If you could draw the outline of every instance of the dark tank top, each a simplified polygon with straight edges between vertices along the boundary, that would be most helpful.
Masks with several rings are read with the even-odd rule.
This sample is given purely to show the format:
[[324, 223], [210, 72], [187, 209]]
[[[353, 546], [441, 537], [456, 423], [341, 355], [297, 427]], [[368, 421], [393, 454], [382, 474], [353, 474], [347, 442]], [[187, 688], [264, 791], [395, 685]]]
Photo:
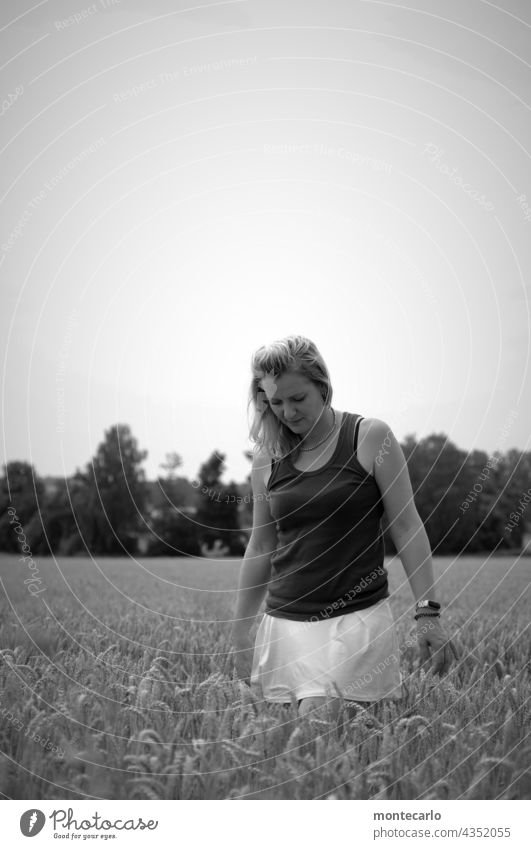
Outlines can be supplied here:
[[271, 557], [271, 575], [266, 596], [265, 613], [294, 620], [322, 620], [367, 607], [389, 596], [387, 571], [384, 565], [384, 540], [380, 521], [384, 510], [380, 491], [373, 476], [367, 473], [356, 457], [359, 425], [363, 417], [344, 411], [334, 454], [322, 468], [305, 472], [297, 470], [287, 456], [279, 460], [272, 460], [270, 476], [267, 485], [271, 514], [276, 523], [278, 545]]

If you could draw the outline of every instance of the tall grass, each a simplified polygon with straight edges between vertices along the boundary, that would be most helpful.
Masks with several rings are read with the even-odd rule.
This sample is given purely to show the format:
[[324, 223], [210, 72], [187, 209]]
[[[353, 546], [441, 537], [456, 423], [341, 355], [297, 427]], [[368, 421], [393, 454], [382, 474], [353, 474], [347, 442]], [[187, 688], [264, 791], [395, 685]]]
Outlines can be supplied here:
[[[462, 558], [433, 560], [445, 606], [444, 621], [461, 654], [461, 661], [441, 680], [418, 670], [416, 647], [403, 647], [401, 662], [406, 696], [401, 702], [384, 702], [358, 711], [354, 717], [342, 710], [337, 724], [318, 715], [298, 716], [295, 708], [262, 702], [256, 693], [234, 678], [228, 638], [239, 562], [145, 559], [140, 565], [128, 560], [38, 559], [45, 592], [32, 599], [23, 583], [23, 567], [16, 557], [0, 556], [2, 587], [0, 639], [0, 794], [15, 799], [319, 799], [518, 799], [531, 797], [529, 722], [529, 560]], [[402, 648], [413, 629], [411, 594], [398, 559], [389, 565], [392, 603]]]

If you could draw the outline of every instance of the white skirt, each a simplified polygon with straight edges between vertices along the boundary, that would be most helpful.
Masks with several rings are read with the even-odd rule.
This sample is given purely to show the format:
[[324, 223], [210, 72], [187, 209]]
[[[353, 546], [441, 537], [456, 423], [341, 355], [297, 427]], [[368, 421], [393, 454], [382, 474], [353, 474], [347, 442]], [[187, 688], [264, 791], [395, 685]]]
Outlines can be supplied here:
[[403, 695], [398, 641], [394, 619], [388, 597], [369, 607], [319, 621], [299, 621], [274, 616], [264, 613], [256, 635], [250, 684], [257, 687], [261, 697], [267, 701], [289, 703], [291, 693], [296, 700], [316, 696], [337, 697], [340, 693], [346, 701], [378, 701], [382, 699], [400, 699]]

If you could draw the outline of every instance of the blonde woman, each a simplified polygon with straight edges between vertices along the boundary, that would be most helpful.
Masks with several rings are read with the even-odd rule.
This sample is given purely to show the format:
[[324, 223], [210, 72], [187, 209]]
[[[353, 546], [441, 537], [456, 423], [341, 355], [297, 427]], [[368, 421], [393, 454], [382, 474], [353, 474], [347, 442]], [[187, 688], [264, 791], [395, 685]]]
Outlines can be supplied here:
[[[429, 541], [415, 506], [406, 463], [401, 447], [385, 422], [332, 408], [332, 386], [327, 368], [314, 343], [302, 336], [290, 336], [258, 349], [253, 355], [250, 400], [256, 409], [250, 437], [256, 442], [251, 475], [253, 498], [253, 528], [241, 567], [232, 632], [236, 673], [249, 684], [258, 686], [265, 701], [289, 704], [294, 696], [301, 715], [325, 705], [329, 716], [336, 716], [340, 701], [364, 704], [403, 697], [398, 641], [390, 603], [381, 521], [385, 509], [389, 529], [409, 581], [415, 601], [416, 637], [422, 663], [443, 675], [451, 665], [451, 651], [458, 657], [440, 622], [440, 605], [434, 585]], [[265, 596], [265, 608], [254, 641], [250, 629]]]

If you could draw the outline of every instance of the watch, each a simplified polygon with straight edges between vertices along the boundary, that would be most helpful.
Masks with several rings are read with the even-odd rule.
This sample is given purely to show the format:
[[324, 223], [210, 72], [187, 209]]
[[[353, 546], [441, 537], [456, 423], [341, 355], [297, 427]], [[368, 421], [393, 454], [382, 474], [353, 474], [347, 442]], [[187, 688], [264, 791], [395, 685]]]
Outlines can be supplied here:
[[441, 606], [440, 603], [428, 599], [424, 599], [417, 602], [415, 608], [417, 610], [422, 609], [426, 609], [440, 610]]

